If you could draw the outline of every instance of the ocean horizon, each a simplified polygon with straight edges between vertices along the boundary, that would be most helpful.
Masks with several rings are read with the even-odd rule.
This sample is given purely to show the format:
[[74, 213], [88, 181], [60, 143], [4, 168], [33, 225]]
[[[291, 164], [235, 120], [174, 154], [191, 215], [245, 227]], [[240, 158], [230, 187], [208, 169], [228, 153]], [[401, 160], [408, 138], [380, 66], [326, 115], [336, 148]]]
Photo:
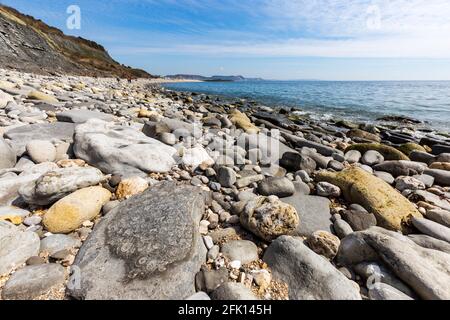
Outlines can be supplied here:
[[298, 109], [298, 113], [308, 115], [312, 118], [327, 120], [334, 118], [365, 122], [375, 122], [380, 118], [386, 116], [400, 116], [412, 118], [422, 121], [431, 128], [448, 131], [450, 119], [450, 81], [446, 80], [438, 81], [419, 80], [397, 81], [390, 80], [346, 81], [324, 80], [265, 80], [261, 81], [215, 82], [195, 82], [167, 83], [162, 86], [168, 89], [182, 91], [189, 91], [232, 98], [240, 98], [253, 100], [263, 105], [272, 106], [284, 106]]

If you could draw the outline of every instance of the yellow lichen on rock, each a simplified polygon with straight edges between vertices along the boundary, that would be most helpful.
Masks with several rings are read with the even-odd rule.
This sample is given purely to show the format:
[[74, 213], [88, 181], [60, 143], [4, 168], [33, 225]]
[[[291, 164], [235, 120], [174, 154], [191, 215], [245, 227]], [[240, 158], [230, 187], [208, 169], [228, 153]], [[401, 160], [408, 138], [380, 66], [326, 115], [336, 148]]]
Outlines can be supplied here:
[[414, 151], [427, 152], [427, 151], [425, 148], [418, 144], [410, 142], [411, 143], [406, 143], [396, 148], [399, 150], [403, 153], [408, 156]]
[[44, 217], [43, 222], [47, 230], [53, 233], [69, 233], [80, 227], [85, 221], [94, 219], [100, 212], [104, 204], [109, 201], [111, 197], [111, 193], [102, 187], [97, 186], [78, 190], [55, 203], [47, 212]]
[[315, 179], [318, 181], [325, 181], [340, 187], [346, 200], [352, 203], [360, 204], [367, 210], [375, 215], [379, 226], [393, 230], [408, 233], [410, 229], [410, 219], [413, 217], [423, 217], [412, 203], [387, 183], [358, 167], [352, 167], [338, 173], [334, 173], [326, 171], [319, 172]]
[[126, 199], [134, 195], [139, 194], [145, 191], [148, 187], [149, 186], [146, 180], [142, 178], [138, 177], [134, 177], [134, 178], [125, 179], [120, 182], [118, 186], [115, 194], [116, 194], [117, 199]]
[[54, 97], [39, 91], [34, 90], [28, 93], [28, 99], [37, 100], [53, 103], [57, 103], [59, 101]]
[[237, 128], [242, 129], [246, 132], [251, 134], [254, 133], [259, 133], [260, 129], [251, 122], [247, 115], [235, 109], [236, 110], [231, 111], [230, 114], [230, 119], [231, 121]]

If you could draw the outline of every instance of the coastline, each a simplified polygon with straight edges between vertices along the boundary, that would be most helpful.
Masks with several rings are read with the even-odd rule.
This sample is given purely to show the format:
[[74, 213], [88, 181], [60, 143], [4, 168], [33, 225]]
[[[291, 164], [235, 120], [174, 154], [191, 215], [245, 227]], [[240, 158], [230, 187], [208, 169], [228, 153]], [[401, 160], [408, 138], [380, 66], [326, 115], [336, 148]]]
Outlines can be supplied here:
[[[130, 83], [114, 79], [65, 76], [43, 76], [0, 70], [0, 199], [0, 231], [15, 235], [4, 239], [11, 261], [0, 256], [0, 293], [3, 299], [185, 299], [189, 298], [285, 300], [289, 299], [368, 300], [383, 294], [408, 299], [449, 299], [450, 276], [440, 266], [448, 264], [448, 257], [439, 251], [448, 253], [450, 198], [450, 138], [429, 130], [423, 131], [406, 118], [388, 125], [356, 123], [342, 119], [316, 120], [297, 114], [290, 108], [273, 108], [243, 99], [222, 99], [217, 96], [168, 90], [153, 80], [138, 79]], [[368, 263], [384, 269], [393, 281], [370, 287], [371, 272], [364, 268]], [[40, 288], [23, 293], [15, 284], [36, 281], [25, 272], [40, 272]], [[83, 275], [76, 288], [69, 286], [69, 268], [78, 267]]]

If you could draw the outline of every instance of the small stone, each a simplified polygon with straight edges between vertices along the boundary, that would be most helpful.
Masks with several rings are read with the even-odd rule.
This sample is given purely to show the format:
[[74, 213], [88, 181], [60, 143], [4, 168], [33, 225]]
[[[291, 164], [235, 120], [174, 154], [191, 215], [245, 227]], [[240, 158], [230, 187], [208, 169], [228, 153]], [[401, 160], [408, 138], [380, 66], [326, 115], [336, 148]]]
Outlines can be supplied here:
[[230, 266], [231, 268], [236, 270], [240, 269], [242, 265], [241, 261], [237, 260], [233, 260], [235, 261], [231, 261]]
[[23, 222], [26, 226], [30, 226], [39, 225], [42, 221], [42, 217], [34, 215], [33, 216], [27, 217]]
[[215, 246], [211, 247], [207, 254], [207, 259], [212, 261], [216, 259], [219, 255], [220, 251], [220, 247], [217, 245], [213, 245]]
[[413, 177], [407, 176], [408, 177], [400, 176], [402, 177], [398, 177], [395, 181], [396, 185], [396, 189], [402, 192], [406, 190], [425, 190], [426, 186], [423, 182]]
[[253, 242], [245, 240], [233, 240], [235, 241], [230, 241], [226, 243], [222, 246], [222, 250], [223, 255], [232, 261], [237, 260], [242, 262], [242, 264], [247, 264], [252, 262], [258, 260], [258, 251], [257, 247]]
[[208, 233], [210, 222], [206, 220], [202, 220], [201, 222], [200, 220], [199, 229], [199, 233], [203, 235], [207, 235]]
[[236, 174], [233, 169], [226, 167], [222, 167], [218, 169], [218, 174], [217, 178], [219, 183], [223, 186], [227, 188], [232, 187], [236, 182]]
[[125, 179], [120, 182], [115, 193], [117, 198], [117, 199], [121, 200], [126, 199], [132, 196], [139, 194], [143, 192], [149, 187], [148, 182], [144, 179], [140, 177], [133, 177], [131, 178]]
[[266, 288], [270, 285], [272, 278], [271, 274], [266, 270], [264, 269], [260, 269], [262, 270], [254, 270], [250, 273], [253, 277], [254, 282], [260, 287], [262, 288]]
[[350, 225], [345, 221], [341, 219], [338, 219], [334, 222], [333, 227], [334, 231], [338, 236], [341, 240], [354, 232]]
[[284, 177], [279, 178], [277, 177], [270, 177], [265, 179], [258, 184], [258, 191], [261, 195], [266, 196], [274, 195], [280, 197], [280, 198], [292, 196], [295, 192], [295, 187], [293, 183], [288, 179]]
[[30, 257], [26, 262], [26, 264], [31, 266], [32, 265], [40, 265], [45, 263], [45, 259], [39, 256], [32, 256], [34, 257]]
[[340, 241], [339, 238], [326, 231], [316, 231], [307, 238], [306, 242], [309, 247], [315, 252], [331, 260], [336, 256], [340, 245]]
[[316, 187], [317, 189], [317, 193], [319, 196], [328, 197], [338, 197], [341, 195], [341, 191], [340, 188], [330, 183], [326, 182], [319, 182]]
[[356, 150], [349, 150], [345, 155], [345, 160], [351, 164], [359, 162], [362, 156], [360, 152]]
[[209, 236], [203, 236], [203, 240], [205, 245], [208, 250], [210, 250], [214, 245], [214, 243], [211, 237]]
[[368, 150], [361, 159], [361, 162], [366, 165], [371, 166], [381, 163], [384, 161], [384, 157], [382, 154], [375, 150]]
[[56, 150], [54, 146], [51, 142], [47, 141], [39, 140], [33, 140], [28, 142], [26, 146], [26, 150], [31, 159], [37, 164], [47, 162], [51, 162], [55, 161], [56, 157]]

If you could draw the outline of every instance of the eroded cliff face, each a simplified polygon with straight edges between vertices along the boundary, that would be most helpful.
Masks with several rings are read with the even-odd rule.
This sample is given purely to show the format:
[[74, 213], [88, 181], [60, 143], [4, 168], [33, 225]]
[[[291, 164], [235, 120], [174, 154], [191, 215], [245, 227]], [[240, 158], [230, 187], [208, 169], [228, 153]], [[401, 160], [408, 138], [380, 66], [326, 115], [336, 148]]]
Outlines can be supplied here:
[[20, 71], [47, 74], [66, 74], [96, 76], [140, 77], [147, 78], [152, 76], [145, 71], [124, 66], [115, 61], [101, 45], [85, 39], [66, 35], [60, 30], [49, 26], [41, 21], [21, 13], [14, 9], [0, 5], [0, 67], [16, 69]]

